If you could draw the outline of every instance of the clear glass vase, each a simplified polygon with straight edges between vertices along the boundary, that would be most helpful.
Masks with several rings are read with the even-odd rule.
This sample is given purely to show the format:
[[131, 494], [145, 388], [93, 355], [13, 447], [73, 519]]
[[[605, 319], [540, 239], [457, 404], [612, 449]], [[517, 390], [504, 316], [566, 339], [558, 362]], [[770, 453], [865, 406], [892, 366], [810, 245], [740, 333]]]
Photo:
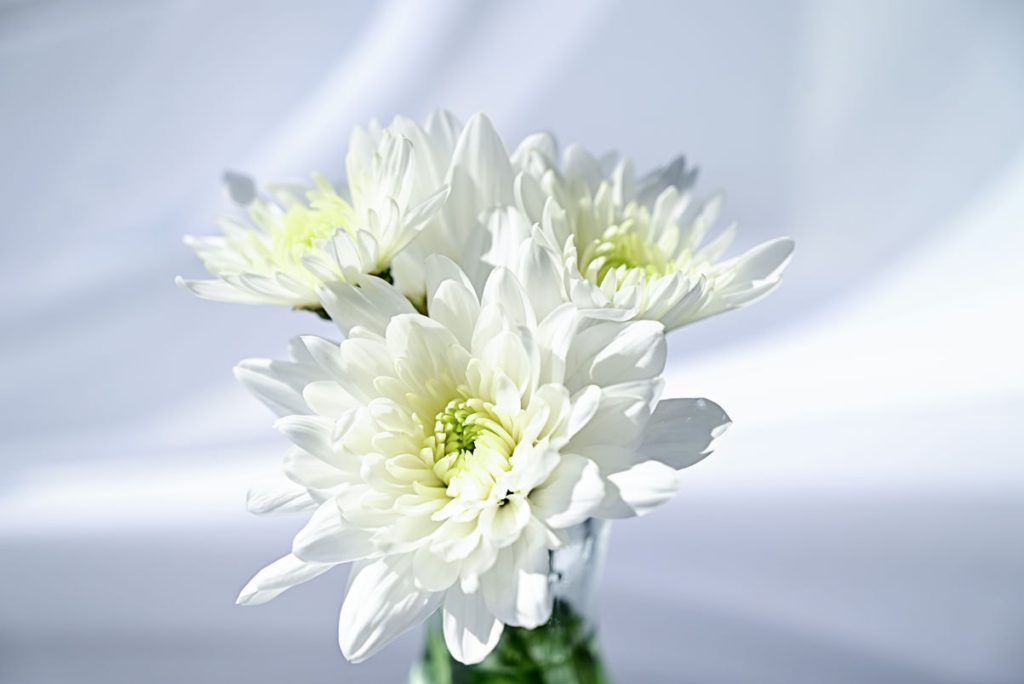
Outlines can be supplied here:
[[427, 621], [424, 653], [410, 674], [410, 684], [511, 684], [515, 682], [535, 682], [541, 684], [607, 684], [610, 680], [604, 667], [597, 640], [597, 592], [607, 544], [608, 522], [592, 518], [569, 530], [570, 544], [550, 554], [551, 570], [549, 577], [554, 603], [551, 619], [545, 624], [532, 630], [515, 627], [506, 627], [494, 651], [478, 665], [464, 665], [452, 659], [446, 647], [441, 625], [440, 612]]

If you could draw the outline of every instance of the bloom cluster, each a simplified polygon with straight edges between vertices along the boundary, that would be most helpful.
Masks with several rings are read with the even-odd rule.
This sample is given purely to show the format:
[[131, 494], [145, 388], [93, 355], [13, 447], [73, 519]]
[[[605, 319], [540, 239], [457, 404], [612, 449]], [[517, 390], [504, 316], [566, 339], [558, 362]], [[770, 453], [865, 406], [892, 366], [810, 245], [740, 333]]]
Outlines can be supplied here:
[[248, 506], [255, 513], [309, 513], [309, 521], [295, 537], [290, 552], [262, 570], [243, 588], [238, 603], [259, 604], [342, 563], [353, 563], [339, 626], [340, 649], [352, 661], [362, 661], [440, 608], [448, 651], [462, 663], [478, 663], [494, 648], [505, 626], [536, 628], [551, 618], [550, 554], [568, 542], [567, 530], [593, 517], [614, 519], [642, 515], [675, 495], [680, 471], [704, 458], [730, 420], [719, 406], [705, 399], [660, 399], [668, 330], [750, 303], [777, 287], [794, 244], [780, 238], [724, 260], [734, 227], [704, 243], [721, 207], [721, 198], [694, 199], [695, 172], [681, 159], [639, 178], [626, 158], [596, 157], [575, 144], [560, 151], [550, 134], [529, 135], [511, 155], [486, 116], [476, 115], [463, 125], [448, 112], [436, 112], [421, 125], [401, 116], [385, 127], [374, 124], [353, 132], [342, 188], [317, 175], [309, 189], [281, 185], [243, 200], [248, 222], [223, 221], [224, 236], [188, 240], [215, 279], [178, 282], [201, 297], [236, 302], [282, 304], [315, 311], [338, 325], [342, 342], [306, 335], [291, 341], [291, 360], [247, 360], [236, 366], [237, 378], [280, 417], [275, 426], [295, 444], [284, 457], [283, 478], [250, 491]]

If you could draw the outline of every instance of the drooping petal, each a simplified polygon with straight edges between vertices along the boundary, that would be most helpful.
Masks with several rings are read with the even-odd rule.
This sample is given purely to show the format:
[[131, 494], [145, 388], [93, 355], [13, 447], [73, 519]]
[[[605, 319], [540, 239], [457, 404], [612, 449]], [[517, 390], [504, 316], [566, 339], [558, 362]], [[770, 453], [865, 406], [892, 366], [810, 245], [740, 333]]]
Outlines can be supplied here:
[[426, 591], [445, 591], [457, 581], [461, 567], [461, 563], [448, 561], [442, 558], [424, 545], [414, 552], [412, 566], [414, 573], [415, 579], [419, 587]]
[[255, 294], [233, 286], [226, 282], [219, 280], [190, 280], [177, 276], [175, 282], [178, 286], [201, 298], [206, 299], [231, 303], [259, 303], [265, 300]]
[[368, 532], [346, 523], [336, 502], [329, 499], [317, 509], [307, 524], [296, 536], [293, 543], [293, 554], [305, 561], [339, 563], [362, 559], [376, 553]]
[[330, 440], [336, 424], [334, 420], [320, 416], [291, 415], [276, 420], [275, 427], [291, 439], [293, 443], [327, 463], [334, 461], [334, 450]]
[[366, 660], [402, 633], [426, 619], [440, 607], [444, 594], [419, 590], [414, 585], [409, 567], [411, 560], [408, 555], [356, 563], [352, 568], [345, 600], [339, 617], [339, 645], [346, 659], [356, 663]]
[[346, 473], [335, 466], [329, 465], [319, 458], [300, 448], [296, 447], [287, 451], [283, 461], [283, 470], [286, 476], [294, 482], [315, 492], [325, 492], [345, 483], [346, 479]]
[[350, 393], [338, 382], [334, 380], [318, 380], [309, 383], [303, 388], [302, 397], [308, 407], [319, 416], [334, 419], [340, 419], [359, 407]]
[[674, 398], [661, 401], [644, 429], [642, 442], [638, 450], [640, 457], [658, 461], [676, 469], [685, 468], [698, 462], [708, 455], [711, 442], [723, 433], [732, 422], [720, 406], [706, 399], [690, 399]]
[[631, 468], [609, 475], [606, 479], [605, 498], [600, 507], [594, 512], [595, 517], [622, 518], [643, 515], [671, 499], [678, 491], [678, 475], [675, 469], [655, 461], [645, 461]]
[[502, 622], [508, 625], [534, 629], [550, 620], [553, 604], [549, 578], [550, 566], [548, 549], [543, 543], [532, 537], [525, 537], [517, 543], [501, 551], [490, 571], [481, 577], [481, 587], [488, 609]]
[[237, 605], [258, 605], [268, 602], [291, 587], [313, 579], [334, 567], [334, 563], [320, 563], [303, 561], [290, 553], [261, 570], [244, 586], [236, 600]]
[[444, 604], [443, 627], [446, 643], [450, 653], [457, 661], [469, 665], [481, 662], [495, 647], [505, 626], [489, 611], [481, 591], [466, 595], [459, 586], [455, 586], [446, 593]]
[[254, 395], [279, 416], [294, 414], [308, 414], [310, 411], [302, 396], [303, 388], [318, 377], [315, 368], [286, 361], [273, 361], [265, 359], [250, 359], [240, 362], [234, 369], [235, 377]]
[[247, 492], [246, 505], [249, 512], [259, 515], [309, 512], [317, 508], [317, 503], [310, 495], [307, 488], [283, 477], [269, 478], [253, 485]]
[[[566, 448], [596, 460], [591, 451], [595, 448], [614, 446], [635, 446], [639, 441], [643, 428], [650, 416], [652, 405], [660, 390], [661, 379], [639, 381], [614, 385], [601, 389], [597, 405], [586, 422], [576, 432], [569, 441]], [[610, 464], [597, 460], [603, 472], [609, 472], [627, 467], [635, 461], [608, 470]], [[581, 411], [590, 411], [592, 404], [580, 406]], [[587, 401], [593, 401], [592, 395]]]

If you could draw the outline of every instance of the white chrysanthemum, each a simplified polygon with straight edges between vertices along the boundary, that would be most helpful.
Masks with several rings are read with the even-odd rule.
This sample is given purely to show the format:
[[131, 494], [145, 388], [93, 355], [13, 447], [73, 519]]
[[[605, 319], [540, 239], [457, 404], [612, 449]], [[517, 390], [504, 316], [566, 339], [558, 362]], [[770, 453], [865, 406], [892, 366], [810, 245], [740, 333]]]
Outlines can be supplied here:
[[185, 242], [193, 248], [215, 280], [191, 281], [178, 278], [177, 282], [200, 297], [232, 302], [285, 304], [300, 308], [318, 309], [317, 287], [326, 283], [349, 281], [361, 273], [389, 278], [392, 259], [416, 237], [443, 205], [449, 190], [439, 182], [423, 192], [424, 179], [416, 173], [416, 151], [410, 139], [383, 130], [371, 150], [362, 145], [347, 156], [349, 182], [343, 197], [324, 177], [315, 177], [315, 186], [307, 192], [286, 185], [273, 188], [274, 201], [257, 197], [246, 207], [253, 226], [226, 218], [219, 223], [225, 235], [218, 237], [188, 237]]
[[618, 518], [641, 514], [671, 497], [677, 488], [677, 470], [699, 461], [729, 420], [717, 405], [702, 399], [657, 400], [666, 351], [662, 325], [649, 321], [620, 322], [585, 318], [557, 295], [558, 266], [547, 251], [528, 241], [519, 248], [516, 271], [494, 269], [479, 295], [463, 272], [444, 256], [426, 261], [428, 317], [415, 312], [407, 300], [380, 279], [362, 278], [357, 287], [333, 286], [321, 289], [322, 304], [348, 339], [338, 344], [311, 336], [294, 341], [291, 362], [253, 360], [238, 365], [237, 376], [281, 417], [277, 425], [296, 445], [285, 458], [286, 482], [253, 491], [249, 503], [254, 512], [312, 511], [311, 521], [296, 535], [291, 553], [259, 572], [241, 592], [239, 603], [262, 603], [340, 563], [355, 561], [340, 618], [340, 646], [346, 657], [359, 662], [440, 608], [446, 641], [453, 656], [464, 663], [480, 662], [496, 644], [505, 624], [533, 628], [547, 621], [553, 608], [548, 586], [549, 552], [566, 542], [565, 530], [592, 517]]
[[667, 330], [751, 303], [777, 287], [793, 250], [793, 241], [786, 237], [766, 242], [735, 258], [721, 259], [735, 236], [734, 225], [706, 244], [703, 239], [719, 215], [723, 199], [718, 194], [703, 202], [694, 202], [690, 189], [697, 175], [682, 158], [637, 180], [630, 160], [611, 156], [600, 162], [579, 145], [568, 146], [560, 160], [556, 144], [549, 134], [536, 134], [523, 141], [512, 159], [520, 174], [515, 181], [518, 207], [527, 220], [507, 220], [491, 227], [496, 244], [504, 245], [526, 238], [530, 223], [542, 223], [562, 254], [571, 282], [571, 297], [582, 307], [608, 307], [626, 311], [633, 317], [662, 321]]
[[[440, 110], [430, 115], [423, 126], [405, 117], [396, 117], [387, 129], [412, 141], [417, 152], [414, 197], [443, 182], [450, 188], [450, 196], [445, 204], [424, 229], [420, 237], [394, 260], [392, 271], [395, 285], [412, 300], [420, 302], [425, 295], [426, 281], [423, 266], [428, 256], [437, 254], [447, 256], [460, 265], [475, 286], [480, 287], [491, 268], [481, 258], [490, 240], [485, 224], [489, 212], [515, 204], [514, 187], [515, 173], [506, 147], [489, 119], [484, 114], [474, 114], [463, 127], [452, 113]], [[373, 148], [384, 130], [376, 123], [364, 129], [358, 129], [353, 133], [351, 147], [353, 151]]]

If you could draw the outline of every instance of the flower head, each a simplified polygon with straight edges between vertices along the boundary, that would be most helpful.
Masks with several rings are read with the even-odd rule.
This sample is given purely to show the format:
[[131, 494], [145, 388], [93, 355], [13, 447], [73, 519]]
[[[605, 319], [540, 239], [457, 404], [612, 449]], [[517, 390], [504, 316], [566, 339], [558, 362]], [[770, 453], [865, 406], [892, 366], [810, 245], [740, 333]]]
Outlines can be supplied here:
[[[611, 156], [600, 162], [580, 146], [569, 146], [560, 159], [554, 139], [544, 133], [527, 138], [512, 157], [520, 174], [516, 181], [518, 209], [525, 214], [526, 223], [543, 223], [553, 246], [562, 253], [572, 298], [583, 307], [612, 308], [628, 312], [629, 316], [660, 321], [669, 329], [748, 304], [766, 295], [778, 285], [793, 248], [793, 240], [782, 238], [766, 242], [737, 257], [721, 259], [736, 234], [733, 225], [707, 244], [703, 241], [720, 213], [722, 202], [720, 194], [698, 203], [689, 192], [697, 176], [681, 157], [668, 166], [637, 179], [630, 160]], [[494, 238], [503, 243], [526, 238], [520, 221], [517, 238]]]
[[287, 304], [299, 308], [319, 309], [316, 287], [324, 284], [350, 281], [362, 273], [389, 278], [392, 261], [418, 234], [441, 208], [449, 192], [445, 185], [433, 185], [428, 192], [413, 193], [423, 181], [416, 175], [415, 154], [411, 140], [386, 129], [378, 135], [371, 150], [363, 146], [349, 154], [347, 193], [339, 193], [326, 178], [315, 174], [313, 187], [279, 186], [272, 188], [272, 198], [255, 198], [245, 206], [251, 225], [228, 219], [220, 221], [224, 236], [185, 239], [216, 279], [204, 281], [177, 280], [179, 284], [201, 297], [234, 302]]
[[291, 362], [253, 360], [239, 365], [236, 375], [281, 417], [277, 425], [296, 444], [285, 459], [287, 482], [252, 492], [249, 506], [257, 512], [311, 510], [311, 520], [295, 538], [291, 553], [258, 573], [241, 593], [240, 603], [260, 603], [343, 562], [355, 561], [340, 619], [340, 645], [347, 658], [358, 661], [369, 657], [400, 633], [441, 608], [448, 650], [463, 663], [479, 662], [492, 650], [505, 625], [537, 627], [551, 616], [549, 551], [566, 543], [566, 530], [592, 517], [622, 518], [644, 513], [674, 495], [678, 470], [700, 460], [729, 420], [718, 406], [705, 400], [658, 400], [666, 349], [661, 323], [590, 319], [552, 293], [551, 281], [560, 277], [558, 265], [541, 246], [528, 241], [519, 247], [515, 269], [494, 268], [480, 290], [446, 257], [432, 256], [425, 264], [428, 315], [418, 314], [398, 291], [378, 278], [358, 277], [355, 287], [329, 285], [319, 289], [320, 301], [347, 338], [339, 344], [312, 336], [294, 341]]

